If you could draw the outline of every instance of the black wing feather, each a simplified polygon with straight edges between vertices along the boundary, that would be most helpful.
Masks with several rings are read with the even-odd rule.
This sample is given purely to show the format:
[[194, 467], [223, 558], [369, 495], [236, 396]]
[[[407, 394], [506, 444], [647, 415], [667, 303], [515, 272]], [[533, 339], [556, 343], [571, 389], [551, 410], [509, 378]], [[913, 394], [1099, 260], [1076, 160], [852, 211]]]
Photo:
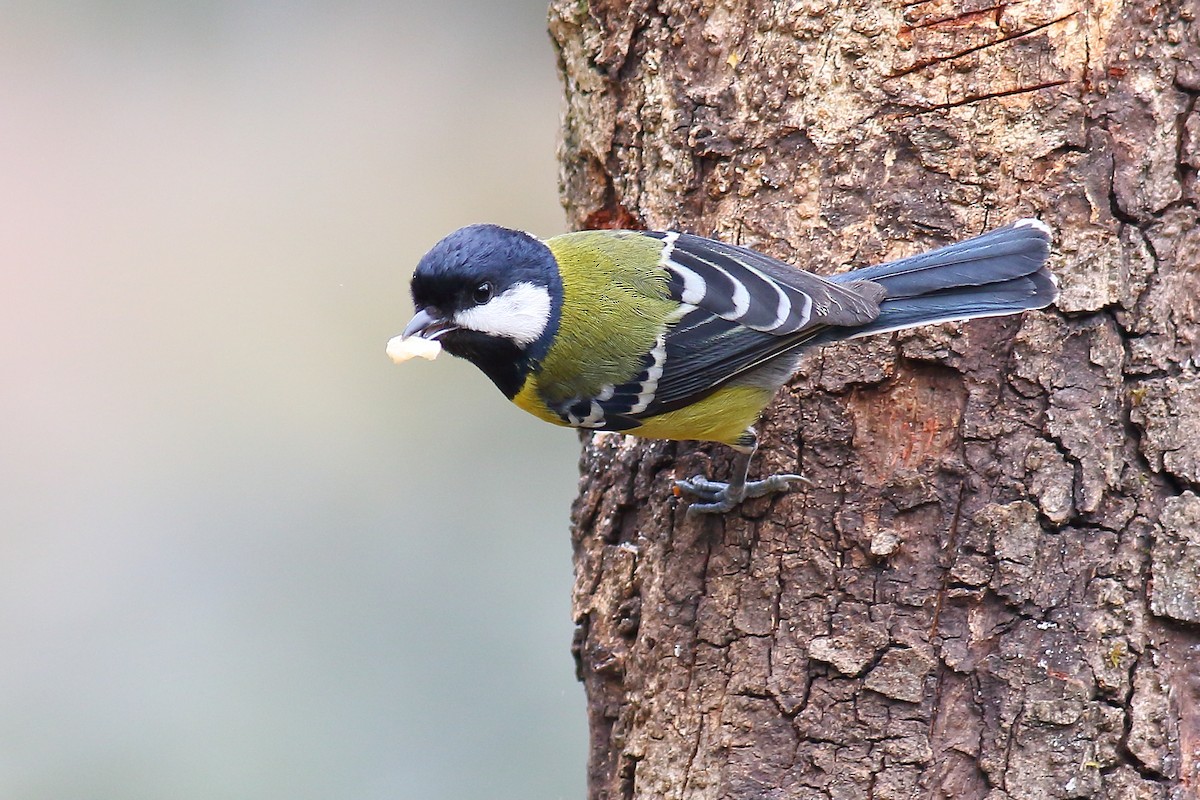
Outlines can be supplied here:
[[666, 332], [664, 366], [652, 401], [641, 416], [651, 416], [684, 406], [736, 378], [803, 344], [829, 325], [860, 325], [870, 322], [879, 314], [878, 303], [884, 292], [874, 284], [858, 282], [839, 285], [751, 250], [687, 234], [665, 234], [664, 264], [671, 274], [670, 288], [673, 298], [693, 308]]

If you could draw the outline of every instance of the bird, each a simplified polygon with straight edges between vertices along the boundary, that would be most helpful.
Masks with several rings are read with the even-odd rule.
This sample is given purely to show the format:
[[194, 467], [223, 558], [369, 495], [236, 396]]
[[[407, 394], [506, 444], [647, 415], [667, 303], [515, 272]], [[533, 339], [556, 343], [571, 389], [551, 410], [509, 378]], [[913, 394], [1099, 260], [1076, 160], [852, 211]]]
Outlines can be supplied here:
[[714, 441], [731, 447], [737, 454], [728, 482], [699, 476], [676, 482], [677, 492], [690, 496], [689, 514], [728, 513], [746, 499], [785, 491], [805, 477], [789, 473], [748, 480], [750, 464], [759, 444], [754, 425], [777, 391], [794, 375], [805, 352], [822, 344], [938, 323], [1012, 314], [1048, 306], [1057, 298], [1057, 281], [1047, 267], [1052, 229], [1037, 219], [1027, 217], [972, 238], [906, 258], [821, 277], [750, 248], [679, 231], [584, 230], [542, 240], [529, 233], [491, 224], [469, 225], [445, 236], [419, 260], [410, 283], [415, 315], [386, 348], [396, 362], [418, 354], [431, 359], [440, 349], [475, 364], [516, 406], [552, 424], [596, 431], [615, 431], [653, 439]]

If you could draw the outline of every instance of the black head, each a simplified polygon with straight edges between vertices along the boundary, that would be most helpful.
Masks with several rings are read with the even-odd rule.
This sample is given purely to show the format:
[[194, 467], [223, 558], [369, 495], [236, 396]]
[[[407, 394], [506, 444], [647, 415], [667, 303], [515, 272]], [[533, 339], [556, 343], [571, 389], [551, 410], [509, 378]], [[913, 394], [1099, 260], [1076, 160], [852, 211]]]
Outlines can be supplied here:
[[450, 354], [468, 359], [482, 369], [509, 398], [518, 392], [528, 370], [544, 356], [557, 329], [562, 301], [561, 279], [552, 253], [544, 244], [530, 234], [493, 225], [466, 226], [442, 239], [420, 261], [412, 279], [411, 290], [417, 313], [404, 333], [438, 340]]

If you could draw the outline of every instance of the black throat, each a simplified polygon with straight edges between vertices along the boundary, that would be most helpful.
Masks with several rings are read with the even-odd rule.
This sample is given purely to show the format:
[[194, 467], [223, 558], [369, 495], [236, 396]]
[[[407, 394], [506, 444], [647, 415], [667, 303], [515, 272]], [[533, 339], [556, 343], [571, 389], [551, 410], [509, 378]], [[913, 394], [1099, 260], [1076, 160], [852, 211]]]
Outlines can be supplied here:
[[533, 362], [529, 353], [510, 339], [490, 336], [473, 331], [460, 329], [448, 332], [440, 338], [443, 348], [452, 355], [468, 360], [486, 374], [506, 397], [511, 400], [518, 394], [524, 384]]

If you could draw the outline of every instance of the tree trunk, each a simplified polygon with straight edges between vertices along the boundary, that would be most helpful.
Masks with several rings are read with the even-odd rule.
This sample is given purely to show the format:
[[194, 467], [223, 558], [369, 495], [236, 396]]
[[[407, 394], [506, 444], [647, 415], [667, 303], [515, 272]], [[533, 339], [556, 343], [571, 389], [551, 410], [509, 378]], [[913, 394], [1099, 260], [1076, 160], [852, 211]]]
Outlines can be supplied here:
[[588, 438], [574, 519], [576, 652], [588, 699], [590, 798], [1185, 798], [1200, 794], [1200, 431], [1200, 240], [1197, 169], [1200, 165], [1200, 1], [1046, 3], [715, 0], [553, 0], [550, 19], [566, 87], [561, 191], [576, 227], [677, 228], [751, 246], [820, 273], [879, 262], [961, 239], [1022, 216], [1037, 215], [1057, 230], [1053, 265], [1063, 289], [1056, 309], [838, 344], [815, 352], [766, 414], [754, 474], [802, 471], [813, 485], [748, 504], [727, 518], [689, 519], [671, 489], [675, 477], [727, 475], [731, 455], [719, 446], [644, 442], [609, 433]]

